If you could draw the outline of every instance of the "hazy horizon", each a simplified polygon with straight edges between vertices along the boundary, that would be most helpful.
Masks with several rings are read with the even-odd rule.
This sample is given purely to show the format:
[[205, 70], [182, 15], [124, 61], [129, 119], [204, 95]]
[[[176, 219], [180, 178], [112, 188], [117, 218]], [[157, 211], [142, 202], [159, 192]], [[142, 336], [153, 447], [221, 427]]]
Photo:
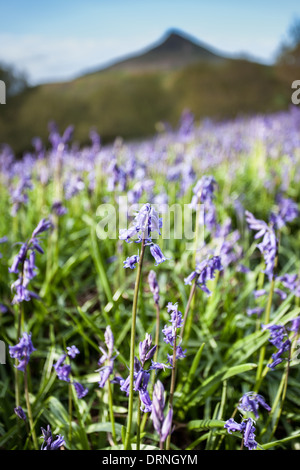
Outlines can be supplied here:
[[12, 0], [1, 5], [1, 15], [3, 19], [0, 36], [0, 62], [8, 63], [27, 73], [30, 84], [69, 80], [88, 70], [103, 67], [118, 60], [139, 52], [155, 44], [171, 29], [176, 29], [196, 39], [208, 47], [230, 56], [245, 55], [259, 62], [272, 64], [279, 46], [286, 36], [287, 30], [295, 16], [299, 16], [300, 8], [295, 0], [289, 0], [282, 4], [275, 4], [269, 0], [262, 2], [255, 1], [245, 5], [233, 0], [226, 2], [215, 0], [204, 2], [169, 0], [139, 3], [135, 0], [109, 2], [105, 0], [88, 0], [83, 3], [78, 0], [51, 1], [41, 4], [35, 0], [24, 2], [20, 0]]

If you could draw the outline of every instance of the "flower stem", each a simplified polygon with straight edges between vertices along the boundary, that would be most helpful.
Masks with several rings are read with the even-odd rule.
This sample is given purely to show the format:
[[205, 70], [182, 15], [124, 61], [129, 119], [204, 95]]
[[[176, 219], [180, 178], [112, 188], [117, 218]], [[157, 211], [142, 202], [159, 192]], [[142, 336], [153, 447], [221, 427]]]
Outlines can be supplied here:
[[25, 368], [24, 375], [24, 379], [25, 395], [27, 410], [29, 421], [31, 433], [35, 450], [38, 450], [38, 444], [34, 427], [32, 413], [29, 397], [28, 385], [27, 374], [27, 368]]
[[72, 437], [72, 416], [73, 410], [72, 391], [72, 387], [71, 383], [69, 383], [68, 390], [68, 404], [69, 422], [69, 442], [71, 445]]
[[136, 450], [140, 450], [140, 443], [141, 425], [141, 411], [140, 406], [141, 408], [141, 401], [139, 396], [138, 398], [138, 402], [137, 419], [137, 431], [136, 446]]
[[[265, 356], [266, 347], [264, 344], [260, 350], [260, 353], [257, 372], [256, 378], [256, 382], [255, 391], [257, 392], [260, 386], [262, 379], [262, 373], [264, 360]], [[270, 320], [270, 316], [272, 304], [272, 300], [274, 291], [275, 282], [275, 278], [273, 276], [271, 283], [266, 309], [265, 311], [264, 324], [268, 324]]]
[[135, 341], [136, 324], [137, 310], [138, 301], [139, 287], [141, 277], [143, 260], [145, 251], [145, 241], [143, 237], [140, 256], [137, 271], [137, 277], [136, 277], [134, 294], [132, 312], [131, 340], [130, 347], [130, 380], [129, 395], [128, 412], [127, 425], [125, 439], [124, 449], [128, 450], [130, 446], [130, 440], [132, 423], [133, 407], [133, 399], [134, 365]]
[[110, 419], [112, 427], [112, 435], [114, 443], [116, 444], [116, 436], [115, 423], [113, 409], [113, 403], [112, 396], [111, 385], [110, 380], [107, 381], [108, 387], [108, 395], [109, 405]]
[[195, 280], [191, 288], [188, 301], [186, 307], [183, 319], [183, 322], [180, 333], [181, 338], [183, 338], [183, 334], [186, 322], [191, 305], [193, 299], [197, 284], [197, 280], [199, 276], [198, 274], [198, 276]]
[[[170, 390], [169, 405], [169, 409], [173, 409], [173, 400], [175, 388], [176, 374], [176, 330], [174, 336], [173, 351], [173, 355], [172, 362], [173, 366], [172, 368], [171, 383]], [[170, 432], [167, 438], [166, 445], [166, 450], [170, 450], [171, 435], [172, 429], [172, 424], [170, 427]]]

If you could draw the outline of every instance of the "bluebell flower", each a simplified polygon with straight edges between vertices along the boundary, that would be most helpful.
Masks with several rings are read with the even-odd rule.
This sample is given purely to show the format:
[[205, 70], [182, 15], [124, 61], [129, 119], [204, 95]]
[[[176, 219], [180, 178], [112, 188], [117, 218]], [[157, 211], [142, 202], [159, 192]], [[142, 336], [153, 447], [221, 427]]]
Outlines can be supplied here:
[[167, 260], [167, 259], [163, 254], [159, 246], [158, 245], [153, 243], [153, 244], [150, 245], [150, 250], [151, 254], [154, 258], [156, 263], [155, 266], [156, 266]]
[[177, 335], [177, 329], [181, 328], [183, 324], [182, 314], [178, 309], [178, 308], [177, 304], [173, 304], [169, 301], [167, 308], [168, 312], [171, 313], [169, 323], [170, 321], [171, 325], [165, 325], [162, 331], [164, 335], [164, 341], [172, 346]]
[[214, 197], [214, 193], [216, 186], [216, 182], [213, 176], [209, 175], [210, 176], [205, 175], [198, 181], [193, 189], [194, 194], [190, 206], [191, 208], [196, 209], [198, 204], [201, 204], [203, 207], [202, 215], [204, 219], [199, 221], [211, 232], [212, 230], [217, 228], [216, 217], [216, 210], [215, 206], [213, 202]]
[[276, 279], [287, 289], [291, 292], [292, 292], [296, 291], [297, 287], [298, 274], [289, 274], [287, 273], [281, 276], [277, 276], [277, 278]]
[[268, 328], [270, 331], [270, 336], [269, 341], [277, 348], [277, 352], [272, 355], [272, 363], [267, 366], [272, 369], [273, 369], [285, 359], [282, 357], [286, 352], [290, 352], [291, 345], [291, 341], [288, 339], [288, 335], [286, 330], [284, 326], [280, 325], [269, 325], [262, 325], [263, 330]]
[[127, 229], [121, 229], [119, 238], [128, 242], [135, 241], [140, 243], [143, 239], [147, 243], [151, 240], [151, 236], [152, 232], [156, 232], [161, 236], [162, 219], [158, 215], [155, 209], [148, 203], [145, 203], [142, 207], [136, 214], [133, 222], [131, 226]]
[[64, 381], [69, 382], [71, 381], [70, 377], [71, 371], [71, 365], [69, 364], [65, 364], [64, 362], [67, 356], [66, 354], [62, 354], [54, 366], [54, 368], [56, 372], [58, 379]]
[[27, 418], [25, 413], [21, 406], [17, 406], [14, 410], [15, 414], [19, 417], [18, 418], [24, 421], [26, 421]]
[[146, 335], [145, 340], [140, 342], [139, 345], [139, 357], [142, 364], [145, 364], [145, 362], [153, 357], [155, 352], [157, 348], [157, 345], [152, 346], [152, 337], [147, 332]]
[[100, 347], [99, 348], [102, 354], [98, 362], [101, 367], [98, 369], [99, 373], [99, 387], [102, 388], [104, 387], [111, 374], [113, 373], [114, 361], [116, 356], [113, 356], [114, 346], [114, 337], [110, 326], [109, 324], [106, 328], [104, 335], [104, 339], [106, 347], [106, 351], [104, 348]]
[[292, 199], [284, 197], [280, 194], [277, 198], [277, 210], [275, 213], [271, 213], [270, 219], [276, 228], [280, 229], [287, 224], [285, 223], [291, 222], [299, 216], [299, 211], [297, 203], [292, 200]]
[[[187, 350], [183, 351], [181, 346], [180, 345], [176, 347], [176, 360], [185, 358], [186, 356], [186, 351]], [[173, 367], [173, 355], [171, 354], [169, 354], [167, 355], [169, 364]]]
[[33, 345], [31, 339], [31, 333], [27, 334], [29, 333], [24, 332], [22, 337], [20, 339], [19, 343], [18, 343], [14, 346], [9, 346], [9, 352], [11, 357], [14, 358], [18, 359], [19, 363], [16, 367], [17, 369], [22, 371], [25, 372], [26, 367], [29, 361], [31, 354], [36, 350]]
[[257, 245], [257, 247], [263, 255], [265, 263], [265, 268], [264, 272], [268, 275], [269, 279], [273, 278], [275, 263], [278, 247], [278, 243], [276, 235], [273, 226], [269, 226], [266, 222], [256, 219], [252, 213], [246, 210], [246, 219], [249, 225], [250, 229], [257, 231], [254, 237], [256, 239], [263, 237], [262, 241]]
[[42, 446], [41, 445], [41, 450], [57, 450], [65, 444], [64, 437], [60, 435], [58, 435], [54, 438], [51, 431], [50, 425], [48, 425], [46, 430], [43, 428], [41, 428], [42, 434], [42, 436], [44, 440]]
[[80, 399], [86, 396], [88, 392], [88, 389], [83, 386], [83, 385], [78, 382], [74, 382], [73, 384], [78, 397]]
[[152, 406], [151, 417], [153, 424], [154, 428], [159, 435], [161, 442], [164, 442], [171, 431], [172, 424], [173, 412], [172, 408], [170, 408], [165, 417], [164, 414], [165, 403], [164, 394], [164, 388], [162, 383], [158, 380], [154, 385], [152, 401]]
[[51, 207], [51, 211], [55, 212], [53, 213], [60, 217], [64, 215], [68, 212], [67, 208], [65, 207], [61, 201], [54, 201]]
[[220, 256], [215, 256], [206, 259], [200, 263], [197, 264], [196, 269], [188, 277], [184, 279], [185, 284], [191, 285], [194, 279], [197, 285], [202, 290], [209, 296], [211, 293], [206, 284], [209, 281], [215, 279], [215, 271], [222, 271], [223, 268]]
[[128, 268], [133, 269], [135, 268], [135, 265], [139, 263], [139, 255], [131, 255], [133, 256], [127, 257], [127, 258], [124, 262], [123, 260], [124, 268]]
[[74, 357], [80, 353], [80, 352], [76, 346], [74, 345], [73, 344], [70, 348], [69, 346], [65, 349], [67, 349], [67, 354], [72, 358], [76, 358]]
[[254, 421], [250, 418], [243, 420], [240, 424], [236, 422], [233, 418], [229, 418], [231, 419], [227, 420], [224, 426], [227, 430], [230, 435], [233, 432], [240, 432], [243, 437], [243, 444], [250, 450], [256, 449], [258, 444], [255, 440], [255, 436], [254, 431], [255, 433]]
[[292, 320], [292, 326], [290, 327], [290, 331], [293, 331], [295, 335], [298, 335], [300, 331], [300, 316], [296, 317], [296, 318]]
[[160, 296], [159, 293], [159, 287], [155, 271], [151, 270], [150, 271], [148, 277], [148, 283], [149, 285], [151, 293], [152, 291], [154, 303], [158, 305], [159, 303]]
[[28, 242], [22, 243], [18, 254], [14, 258], [12, 265], [9, 269], [9, 272], [19, 275], [16, 281], [12, 283], [12, 290], [16, 291], [12, 302], [13, 304], [20, 303], [24, 301], [29, 301], [33, 298], [39, 298], [37, 294], [28, 289], [29, 282], [37, 275], [37, 268], [35, 264], [35, 260], [36, 252], [44, 253], [40, 245], [39, 235], [47, 230], [51, 227], [50, 221], [46, 219], [42, 219], [32, 233], [31, 237]]
[[238, 407], [240, 410], [253, 413], [258, 420], [259, 416], [258, 412], [259, 406], [261, 406], [269, 412], [271, 411], [271, 407], [266, 403], [263, 397], [263, 396], [251, 391], [244, 394], [239, 401]]
[[259, 307], [255, 307], [253, 308], [248, 308], [246, 311], [247, 315], [250, 316], [254, 315], [261, 316], [262, 312], [263, 314], [264, 308]]

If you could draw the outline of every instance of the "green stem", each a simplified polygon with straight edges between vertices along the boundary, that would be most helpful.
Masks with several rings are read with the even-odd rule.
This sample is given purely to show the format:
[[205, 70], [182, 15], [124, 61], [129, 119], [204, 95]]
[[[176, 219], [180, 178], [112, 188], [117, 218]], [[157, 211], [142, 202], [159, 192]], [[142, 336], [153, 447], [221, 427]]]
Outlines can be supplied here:
[[269, 416], [264, 428], [261, 432], [261, 436], [266, 432], [268, 425], [272, 419], [274, 415], [281, 397], [281, 401], [280, 408], [276, 417], [276, 421], [272, 429], [271, 434], [268, 438], [268, 441], [271, 441], [276, 431], [282, 411], [284, 402], [286, 396], [290, 363], [292, 353], [290, 348], [287, 363], [284, 374], [282, 376], [280, 384], [275, 398], [273, 402], [272, 408], [269, 414]]
[[[260, 350], [260, 353], [258, 365], [256, 379], [256, 384], [254, 390], [254, 391], [258, 392], [262, 379], [262, 373], [264, 360], [265, 356], [266, 347], [267, 346], [263, 345]], [[275, 283], [275, 279], [273, 276], [271, 283], [268, 299], [268, 300], [265, 312], [264, 323], [266, 325], [269, 323], [272, 304]]]
[[[169, 409], [173, 409], [173, 401], [175, 388], [176, 376], [176, 330], [174, 335], [173, 354], [172, 364], [173, 364], [172, 370], [171, 381], [170, 392], [169, 405]], [[170, 432], [167, 438], [166, 445], [166, 450], [170, 450], [171, 435], [172, 425], [170, 427]]]
[[69, 384], [68, 389], [68, 403], [69, 421], [69, 442], [71, 445], [72, 437], [72, 416], [73, 410], [72, 412], [73, 407], [72, 396], [72, 386], [73, 385]]
[[141, 426], [141, 411], [140, 406], [141, 408], [141, 401], [139, 396], [138, 398], [138, 402], [137, 419], [137, 433], [136, 446], [136, 450], [140, 450], [140, 444]]
[[191, 288], [188, 301], [186, 307], [183, 319], [183, 322], [180, 333], [181, 339], [183, 336], [184, 330], [186, 322], [191, 305], [193, 299], [197, 284], [196, 284], [198, 279], [199, 275], [198, 275], [193, 284]]
[[124, 449], [128, 450], [130, 446], [131, 429], [132, 425], [133, 405], [133, 398], [134, 366], [135, 344], [136, 321], [137, 315], [138, 296], [139, 292], [139, 286], [141, 277], [143, 261], [145, 250], [145, 241], [143, 237], [141, 251], [137, 271], [137, 277], [136, 277], [134, 294], [132, 312], [131, 340], [130, 347], [130, 380], [129, 395], [128, 412], [127, 425], [125, 439]]
[[[24, 310], [23, 305], [21, 302], [20, 306], [18, 318], [17, 335], [17, 341], [20, 339], [21, 335], [22, 326], [24, 319]], [[20, 392], [19, 371], [16, 367], [15, 372], [15, 385], [16, 403], [16, 407], [20, 406]], [[15, 364], [17, 367], [18, 363], [18, 359], [15, 359]]]
[[31, 433], [35, 450], [38, 450], [39, 448], [35, 431], [33, 421], [32, 412], [29, 397], [28, 385], [27, 374], [27, 368], [25, 368], [24, 375], [24, 379], [25, 395], [27, 410], [29, 421]]
[[116, 436], [115, 424], [113, 408], [113, 401], [112, 396], [111, 385], [110, 380], [107, 381], [108, 387], [108, 393], [109, 405], [110, 419], [112, 427], [112, 435], [114, 443], [117, 441]]

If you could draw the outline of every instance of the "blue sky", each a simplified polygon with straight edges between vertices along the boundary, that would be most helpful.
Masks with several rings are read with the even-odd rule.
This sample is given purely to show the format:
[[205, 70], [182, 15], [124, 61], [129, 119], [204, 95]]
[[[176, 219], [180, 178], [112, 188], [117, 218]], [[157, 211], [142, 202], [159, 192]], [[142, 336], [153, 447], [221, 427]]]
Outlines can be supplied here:
[[176, 28], [194, 37], [205, 44], [228, 55], [247, 54], [251, 57], [262, 62], [271, 63], [280, 43], [286, 38], [288, 29], [294, 17], [300, 17], [300, 2], [292, 0], [278, 1], [265, 0], [244, 2], [233, 0], [154, 0], [150, 1], [124, 0], [52, 0], [52, 2], [31, 0], [9, 0], [1, 3], [0, 60], [10, 63], [27, 72], [31, 84], [69, 79], [88, 69], [102, 66], [133, 52], [139, 51], [156, 42], [171, 28]]

